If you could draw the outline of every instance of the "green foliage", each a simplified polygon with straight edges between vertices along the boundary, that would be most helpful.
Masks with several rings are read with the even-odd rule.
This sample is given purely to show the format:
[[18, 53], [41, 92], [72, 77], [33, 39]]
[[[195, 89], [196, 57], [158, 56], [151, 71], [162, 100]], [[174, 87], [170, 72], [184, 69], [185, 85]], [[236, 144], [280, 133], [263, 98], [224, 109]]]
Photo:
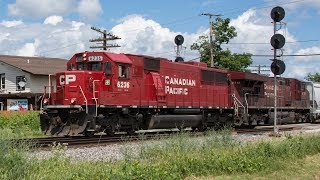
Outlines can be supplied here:
[[313, 74], [309, 73], [308, 74], [305, 78], [306, 80], [314, 82], [320, 82], [320, 74], [318, 73]]
[[28, 168], [28, 163], [24, 156], [25, 153], [28, 148], [29, 145], [26, 143], [15, 143], [11, 141], [7, 140], [11, 138], [16, 138], [16, 136], [11, 130], [5, 129], [0, 129], [0, 179], [20, 179], [26, 175], [29, 167]]
[[[251, 54], [245, 53], [241, 54], [233, 53], [229, 50], [222, 50], [222, 44], [227, 44], [233, 38], [237, 36], [236, 30], [233, 26], [229, 26], [230, 20], [229, 18], [225, 19], [220, 18], [216, 18], [216, 20], [213, 24], [212, 29], [214, 33], [216, 38], [214, 40], [212, 44], [214, 53], [214, 65], [220, 68], [229, 70], [246, 71], [246, 68], [252, 63]], [[210, 42], [208, 36], [200, 36], [196, 43], [191, 45], [191, 50], [196, 50], [200, 53], [201, 61], [206, 63], [210, 66]]]
[[233, 53], [232, 55], [231, 51], [227, 50], [224, 51], [220, 51], [218, 54], [220, 57], [219, 61], [216, 64], [216, 65], [225, 69], [237, 71], [242, 71], [244, 72], [249, 70], [245, 69], [251, 64], [252, 64], [252, 62], [251, 58], [247, 58], [250, 57], [250, 54], [246, 53], [241, 54]]
[[30, 137], [43, 135], [40, 129], [40, 121], [39, 112], [33, 111], [27, 111], [23, 112], [1, 112], [0, 115], [0, 129], [9, 129], [20, 137]]
[[281, 170], [293, 163], [300, 165], [302, 159], [309, 155], [313, 155], [320, 152], [320, 139], [319, 135], [313, 135], [300, 137], [288, 136], [286, 140], [273, 142], [263, 142], [252, 144], [244, 144], [233, 140], [228, 130], [221, 133], [211, 132], [206, 136], [199, 139], [190, 137], [188, 133], [183, 133], [167, 140], [146, 143], [142, 142], [143, 146], [139, 155], [133, 158], [125, 158], [124, 160], [113, 162], [75, 162], [69, 159], [63, 158], [58, 154], [48, 159], [44, 160], [28, 159], [25, 155], [25, 146], [13, 144], [1, 138], [8, 135], [0, 131], [0, 179], [107, 179], [183, 179], [187, 177], [198, 176], [209, 176], [228, 175], [246, 173], [256, 174], [257, 173], [264, 173], [266, 174]]

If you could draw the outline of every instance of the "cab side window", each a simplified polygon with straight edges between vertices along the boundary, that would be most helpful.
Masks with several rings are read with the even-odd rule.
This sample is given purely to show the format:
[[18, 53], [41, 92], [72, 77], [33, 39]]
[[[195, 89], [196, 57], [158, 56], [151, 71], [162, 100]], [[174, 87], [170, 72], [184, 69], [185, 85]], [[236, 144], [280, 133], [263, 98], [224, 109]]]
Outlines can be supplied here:
[[120, 65], [119, 64], [118, 69], [119, 78], [129, 78], [129, 67], [124, 65]]
[[111, 75], [112, 73], [112, 64], [110, 62], [106, 62], [104, 65], [104, 71], [106, 75]]

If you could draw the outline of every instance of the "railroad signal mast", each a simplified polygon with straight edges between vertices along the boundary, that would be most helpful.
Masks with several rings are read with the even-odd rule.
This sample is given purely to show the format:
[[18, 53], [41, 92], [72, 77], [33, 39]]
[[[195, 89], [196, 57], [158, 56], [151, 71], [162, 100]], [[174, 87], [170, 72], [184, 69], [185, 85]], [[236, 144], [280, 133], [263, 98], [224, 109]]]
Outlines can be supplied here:
[[174, 40], [175, 44], [177, 45], [176, 48], [176, 57], [175, 62], [183, 62], [184, 60], [181, 55], [183, 50], [185, 47], [181, 45], [184, 43], [184, 37], [181, 35], [177, 35]]
[[102, 42], [102, 45], [98, 46], [90, 46], [90, 48], [97, 48], [105, 50], [108, 50], [109, 48], [120, 47], [120, 45], [116, 44], [107, 44], [108, 41], [112, 41], [121, 39], [121, 38], [114, 35], [110, 33], [106, 33], [108, 32], [105, 30], [103, 30], [103, 31], [95, 27], [91, 27], [92, 30], [97, 31], [97, 32], [102, 34], [102, 37], [101, 37], [94, 39], [88, 40], [91, 42]]
[[[278, 133], [277, 122], [277, 86], [276, 84], [277, 80], [277, 75], [282, 75], [285, 70], [285, 64], [280, 58], [282, 57], [283, 53], [282, 49], [285, 44], [285, 37], [281, 34], [277, 34], [277, 31], [281, 29], [282, 22], [281, 22], [285, 16], [285, 11], [282, 7], [276, 6], [278, 7], [273, 8], [270, 15], [273, 20], [274, 30], [274, 34], [271, 38], [270, 42], [273, 48], [274, 56], [272, 60], [271, 69], [274, 75], [274, 133], [276, 134]], [[279, 29], [277, 29], [277, 25], [281, 25]], [[280, 50], [280, 55], [278, 55], [278, 50]]]

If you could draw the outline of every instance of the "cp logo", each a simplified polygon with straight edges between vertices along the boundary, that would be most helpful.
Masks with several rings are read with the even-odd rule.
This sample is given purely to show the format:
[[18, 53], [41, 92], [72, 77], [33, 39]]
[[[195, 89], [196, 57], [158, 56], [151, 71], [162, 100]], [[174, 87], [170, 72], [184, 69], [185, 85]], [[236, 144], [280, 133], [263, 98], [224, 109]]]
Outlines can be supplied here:
[[69, 84], [71, 82], [75, 82], [76, 80], [76, 76], [74, 75], [61, 75], [59, 78], [60, 85]]

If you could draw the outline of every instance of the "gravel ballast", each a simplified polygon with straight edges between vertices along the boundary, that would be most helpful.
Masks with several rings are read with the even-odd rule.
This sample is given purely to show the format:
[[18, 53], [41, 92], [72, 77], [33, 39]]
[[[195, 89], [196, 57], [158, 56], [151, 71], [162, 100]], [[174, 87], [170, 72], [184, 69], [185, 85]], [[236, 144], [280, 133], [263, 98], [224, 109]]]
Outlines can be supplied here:
[[[57, 153], [63, 157], [70, 158], [73, 162], [88, 161], [115, 161], [124, 159], [126, 157], [137, 157], [140, 152], [142, 147], [149, 146], [155, 143], [161, 143], [156, 141], [138, 141], [136, 142], [132, 142], [111, 144], [98, 146], [88, 147], [84, 147], [70, 148], [62, 146], [56, 146], [52, 147], [52, 150], [43, 150], [39, 149], [29, 153], [28, 155], [30, 159], [47, 159], [53, 156]], [[232, 136], [235, 141], [243, 143], [247, 143], [261, 141], [268, 141], [273, 139], [274, 137], [270, 136], [270, 132], [256, 135], [248, 134], [233, 134]], [[320, 125], [316, 124], [309, 124], [302, 127], [301, 130], [297, 130], [282, 132], [280, 131], [282, 137], [289, 135], [296, 135], [308, 133], [320, 133]], [[202, 137], [197, 137], [201, 140]], [[197, 138], [196, 141], [200, 141]]]

